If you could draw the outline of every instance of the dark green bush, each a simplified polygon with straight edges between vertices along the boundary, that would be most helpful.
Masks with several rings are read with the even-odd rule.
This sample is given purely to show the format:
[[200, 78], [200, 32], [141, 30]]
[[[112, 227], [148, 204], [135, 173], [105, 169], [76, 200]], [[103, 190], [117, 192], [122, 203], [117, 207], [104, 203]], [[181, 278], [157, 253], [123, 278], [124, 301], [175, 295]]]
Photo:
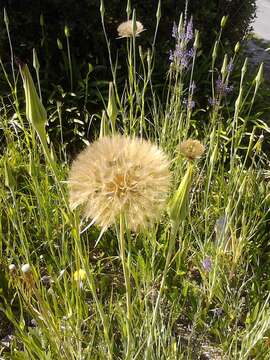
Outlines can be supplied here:
[[[100, 113], [100, 109], [104, 107], [102, 98], [106, 101], [108, 84], [102, 80], [110, 81], [111, 77], [108, 55], [102, 27], [99, 8], [100, 0], [2, 0], [0, 11], [6, 8], [9, 19], [9, 28], [15, 56], [24, 62], [32, 63], [32, 48], [36, 49], [41, 64], [40, 71], [41, 85], [44, 103], [49, 110], [51, 137], [59, 137], [59, 115], [56, 109], [61, 105], [62, 125], [65, 140], [70, 148], [75, 140], [77, 150], [77, 139], [88, 138], [89, 134], [89, 120], [92, 114]], [[193, 16], [194, 27], [199, 30], [204, 55], [197, 60], [202, 62], [197, 67], [202, 74], [204, 68], [208, 72], [208, 60], [210, 51], [220, 27], [220, 21], [223, 15], [228, 15], [229, 19], [223, 33], [222, 42], [233, 46], [248, 30], [255, 13], [255, 0], [189, 0], [188, 17]], [[169, 50], [175, 45], [171, 35], [173, 22], [178, 22], [180, 14], [185, 11], [185, 0], [162, 0], [162, 14], [156, 44], [156, 52], [155, 83], [163, 83], [169, 61]], [[121, 56], [127, 42], [117, 39], [117, 25], [126, 19], [126, 1], [120, 0], [105, 0], [105, 24], [111, 46], [114, 61], [118, 52], [118, 79], [120, 83], [126, 68], [126, 56]], [[156, 11], [159, 0], [133, 0], [131, 6], [136, 9], [137, 19], [143, 23], [146, 30], [137, 41], [145, 49], [151, 46], [153, 39], [156, 23]], [[6, 67], [7, 72], [10, 73], [10, 57], [9, 44], [3, 16], [0, 16], [0, 56]], [[67, 47], [64, 29], [66, 24], [70, 30], [70, 46], [72, 59], [73, 79], [73, 86], [71, 95], [70, 76], [68, 66]], [[3, 77], [0, 69], [0, 89], [1, 95], [10, 93], [10, 89], [5, 89], [7, 82], [1, 83]], [[85, 77], [89, 68], [89, 63], [93, 65], [93, 70], [89, 77]], [[85, 94], [86, 86], [88, 90], [88, 97], [86, 102]], [[196, 74], [196, 82], [200, 80], [200, 74]], [[42, 13], [44, 24], [39, 20]], [[62, 45], [62, 51], [59, 47], [59, 41]]]
[[[33, 47], [37, 48], [41, 53], [52, 73], [59, 77], [59, 64], [62, 60], [61, 53], [57, 47], [56, 39], [59, 38], [65, 47], [64, 29], [65, 23], [71, 28], [71, 44], [73, 57], [80, 67], [88, 62], [108, 66], [108, 57], [101, 25], [99, 9], [100, 4], [99, 0], [42, 0], [1, 0], [2, 8], [5, 6], [9, 14], [11, 34], [17, 55], [27, 60], [31, 59], [31, 52]], [[199, 29], [202, 35], [202, 44], [207, 53], [212, 45], [219, 27], [220, 21], [223, 15], [229, 15], [228, 25], [224, 32], [223, 41], [228, 42], [232, 45], [241, 38], [248, 30], [255, 15], [255, 0], [189, 0], [188, 13], [193, 15], [195, 27]], [[185, 10], [185, 0], [167, 0], [162, 2], [162, 17], [157, 42], [157, 51], [160, 56], [159, 61], [167, 64], [168, 56], [168, 51], [171, 45], [171, 30], [174, 21], [178, 22], [179, 14]], [[156, 17], [155, 16], [158, 0], [134, 0], [131, 5], [137, 10], [137, 18], [141, 20], [147, 30], [140, 39], [143, 46], [150, 46], [155, 28]], [[117, 25], [126, 18], [126, 2], [121, 0], [104, 1], [106, 10], [105, 17], [106, 25], [114, 52], [123, 42], [115, 40], [117, 36], [116, 29]], [[0, 20], [0, 46], [1, 56], [8, 53], [8, 44], [3, 19]], [[42, 34], [40, 23], [40, 14], [44, 14], [45, 26], [45, 38]]]

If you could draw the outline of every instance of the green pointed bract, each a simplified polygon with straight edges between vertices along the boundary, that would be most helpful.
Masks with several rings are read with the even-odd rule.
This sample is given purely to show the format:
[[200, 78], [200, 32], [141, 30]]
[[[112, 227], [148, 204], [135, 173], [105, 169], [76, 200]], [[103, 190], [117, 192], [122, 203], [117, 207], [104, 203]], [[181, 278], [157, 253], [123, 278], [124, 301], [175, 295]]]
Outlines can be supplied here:
[[45, 108], [41, 102], [36, 90], [33, 80], [28, 67], [25, 63], [20, 68], [23, 80], [25, 94], [26, 108], [26, 117], [28, 121], [32, 124], [40, 139], [43, 145], [47, 143], [46, 136], [45, 127], [47, 120], [47, 114]]
[[5, 179], [5, 186], [12, 190], [15, 188], [16, 182], [13, 175], [10, 167], [8, 161], [4, 161], [4, 165]]
[[188, 208], [188, 200], [189, 192], [192, 181], [193, 167], [194, 165], [190, 162], [189, 162], [187, 171], [186, 172], [178, 188], [172, 198], [169, 204], [168, 212], [173, 226], [174, 228], [178, 228], [180, 224], [185, 218], [187, 214]]

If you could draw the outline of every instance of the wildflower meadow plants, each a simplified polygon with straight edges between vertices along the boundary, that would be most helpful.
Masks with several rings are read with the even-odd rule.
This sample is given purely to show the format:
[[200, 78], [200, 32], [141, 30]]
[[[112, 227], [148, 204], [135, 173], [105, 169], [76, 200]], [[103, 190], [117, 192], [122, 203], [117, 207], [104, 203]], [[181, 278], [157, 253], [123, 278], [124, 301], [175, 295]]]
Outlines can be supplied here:
[[[247, 78], [248, 60], [239, 57], [240, 45], [236, 44], [233, 54], [222, 54], [222, 30], [230, 20], [224, 17], [209, 62], [209, 71], [205, 75], [210, 92], [200, 94], [200, 81], [196, 79], [196, 62], [200, 60], [200, 35], [187, 11], [173, 26], [172, 35], [175, 47], [168, 55], [168, 72], [164, 76], [163, 93], [156, 91], [154, 82], [155, 44], [158, 39], [158, 28], [162, 17], [160, 1], [157, 10], [153, 41], [148, 49], [143, 49], [139, 42], [144, 33], [143, 19], [138, 20], [129, 0], [126, 9], [127, 21], [118, 26], [119, 39], [111, 39], [106, 31], [106, 11], [102, 0], [100, 11], [112, 72], [108, 100], [102, 112], [91, 125], [91, 136], [85, 149], [72, 159], [63, 145], [51, 142], [46, 128], [50, 112], [41, 100], [42, 89], [37, 75], [37, 87], [29, 66], [20, 62], [17, 71], [15, 61], [11, 50], [12, 68], [8, 68], [1, 62], [1, 70], [10, 88], [10, 93], [1, 97], [1, 122], [0, 199], [1, 282], [0, 307], [2, 324], [0, 344], [1, 356], [8, 359], [197, 359], [210, 355], [214, 359], [270, 359], [269, 258], [269, 160], [265, 149], [269, 127], [263, 120], [262, 111], [253, 110], [263, 78], [263, 65], [251, 81]], [[120, 88], [117, 76], [117, 61], [109, 48], [112, 41], [127, 42], [127, 78], [124, 86]], [[40, 74], [35, 56], [35, 74]], [[233, 83], [233, 75], [236, 71], [239, 81]], [[22, 93], [21, 74], [24, 87], [24, 97], [18, 96]]]

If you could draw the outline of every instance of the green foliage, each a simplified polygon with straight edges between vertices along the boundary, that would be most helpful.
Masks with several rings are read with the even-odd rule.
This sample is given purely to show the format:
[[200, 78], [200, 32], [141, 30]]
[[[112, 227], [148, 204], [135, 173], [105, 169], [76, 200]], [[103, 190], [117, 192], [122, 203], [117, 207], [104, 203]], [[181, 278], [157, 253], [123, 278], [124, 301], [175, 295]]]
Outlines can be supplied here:
[[[158, 144], [171, 160], [172, 181], [170, 198], [161, 218], [155, 227], [138, 234], [128, 231], [122, 218], [120, 223], [106, 231], [97, 244], [100, 228], [93, 226], [82, 232], [88, 224], [81, 221], [80, 211], [71, 211], [67, 203], [68, 192], [66, 182], [70, 165], [69, 161], [70, 153], [63, 135], [64, 128], [79, 124], [77, 110], [82, 100], [81, 117], [90, 116], [84, 100], [89, 96], [89, 83], [84, 80], [78, 96], [72, 96], [71, 86], [75, 86], [75, 77], [71, 81], [70, 68], [77, 68], [66, 48], [67, 67], [62, 69], [61, 76], [67, 77], [68, 91], [58, 87], [58, 104], [53, 96], [46, 109], [50, 121], [57, 123], [60, 141], [48, 142], [53, 130], [46, 131], [49, 150], [40, 141], [33, 127], [35, 123], [21, 100], [23, 92], [18, 70], [0, 62], [2, 78], [9, 91], [9, 99], [2, 95], [1, 118], [2, 153], [0, 159], [0, 240], [1, 262], [0, 321], [9, 325], [1, 336], [12, 333], [12, 339], [0, 343], [0, 356], [15, 359], [175, 359], [199, 359], [210, 353], [213, 358], [268, 359], [270, 354], [269, 345], [270, 317], [269, 298], [269, 176], [269, 159], [267, 153], [269, 127], [262, 117], [264, 104], [257, 100], [261, 90], [262, 67], [253, 76], [253, 82], [247, 79], [247, 63], [235, 53], [221, 54], [221, 41], [224, 28], [217, 33], [216, 46], [217, 51], [204, 75], [207, 91], [197, 95], [194, 86], [198, 53], [196, 48], [187, 68], [176, 57], [168, 69], [162, 95], [155, 85], [153, 66], [156, 52], [139, 50], [137, 39], [122, 39], [120, 45], [127, 48], [126, 61], [125, 87], [118, 86], [117, 77], [112, 73], [113, 80], [107, 87], [109, 95], [96, 119], [95, 130], [91, 132], [92, 139], [115, 132], [146, 138]], [[207, 148], [201, 158], [189, 164], [189, 176], [183, 184], [188, 161], [179, 154], [179, 144], [188, 138], [199, 139]], [[28, 106], [41, 104], [31, 82], [33, 98], [25, 87]], [[64, 124], [61, 118], [63, 112], [70, 112], [69, 122]], [[67, 96], [72, 105], [69, 109], [60, 100]], [[37, 58], [35, 64], [37, 90], [39, 87]], [[189, 49], [190, 42], [181, 42], [182, 50]], [[22, 271], [22, 264], [30, 264], [30, 271]], [[234, 70], [228, 68], [229, 58], [236, 65]], [[66, 29], [67, 38], [71, 41], [73, 32]], [[92, 141], [85, 133], [80, 139]], [[41, 64], [47, 60], [39, 55], [38, 59]], [[93, 68], [87, 67], [87, 74], [91, 76]], [[219, 65], [218, 56], [223, 57], [223, 64]], [[235, 81], [234, 90], [230, 88], [233, 77]]]

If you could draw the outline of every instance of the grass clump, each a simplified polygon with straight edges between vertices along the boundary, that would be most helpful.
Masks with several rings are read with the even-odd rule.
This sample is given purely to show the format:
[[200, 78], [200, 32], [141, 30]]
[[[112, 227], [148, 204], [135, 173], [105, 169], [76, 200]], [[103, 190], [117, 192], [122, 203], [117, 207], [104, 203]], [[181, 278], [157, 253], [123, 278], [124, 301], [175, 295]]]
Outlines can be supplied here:
[[[251, 83], [246, 81], [247, 61], [237, 60], [238, 50], [231, 55], [225, 54], [220, 66], [218, 62], [224, 21], [214, 45], [208, 78], [209, 93], [198, 96], [195, 82], [196, 59], [200, 52], [199, 35], [193, 28], [193, 22], [182, 16], [174, 28], [175, 48], [172, 52], [163, 94], [158, 95], [152, 77], [155, 55], [156, 33], [151, 49], [145, 50], [136, 43], [137, 22], [135, 10], [130, 21], [131, 31], [126, 39], [127, 51], [127, 75], [125, 88], [118, 87], [117, 68], [111, 57], [109, 40], [106, 34], [112, 73], [108, 99], [98, 125], [91, 127], [94, 140], [74, 162], [70, 169], [69, 155], [60, 136], [59, 143], [50, 142], [46, 129], [46, 111], [35, 88], [30, 72], [21, 63], [26, 103], [26, 115], [23, 102], [18, 96], [21, 85], [15, 70], [15, 78], [1, 65], [11, 88], [10, 103], [2, 96], [1, 121], [2, 151], [0, 161], [1, 177], [0, 190], [1, 292], [1, 313], [9, 327], [1, 348], [1, 356], [13, 359], [183, 359], [213, 358], [268, 359], [270, 355], [269, 339], [270, 321], [268, 272], [269, 258], [269, 160], [264, 150], [269, 129], [254, 107], [262, 80], [262, 65]], [[239, 81], [232, 86], [233, 66], [239, 61]], [[197, 107], [203, 96], [208, 101], [204, 107]], [[101, 2], [102, 25], [104, 25], [104, 8]], [[158, 10], [156, 31], [161, 18]]]

